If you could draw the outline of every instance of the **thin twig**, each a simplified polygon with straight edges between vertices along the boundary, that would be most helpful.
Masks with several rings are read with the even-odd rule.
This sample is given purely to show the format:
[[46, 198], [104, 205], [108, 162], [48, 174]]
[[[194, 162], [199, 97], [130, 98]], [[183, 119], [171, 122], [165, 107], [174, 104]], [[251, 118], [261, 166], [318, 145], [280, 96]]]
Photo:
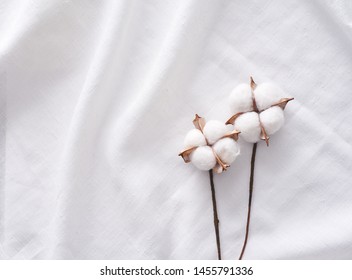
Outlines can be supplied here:
[[254, 143], [253, 145], [251, 161], [250, 177], [249, 188], [249, 194], [248, 211], [247, 218], [246, 231], [245, 238], [241, 253], [239, 259], [240, 260], [241, 260], [245, 251], [247, 243], [249, 231], [250, 220], [251, 210], [252, 198], [253, 190], [254, 176], [255, 160], [257, 147], [257, 143]]
[[214, 217], [214, 224], [216, 239], [217, 246], [218, 260], [221, 260], [221, 250], [220, 241], [219, 226], [219, 222], [217, 210], [216, 197], [214, 184], [213, 177], [213, 171], [211, 170], [209, 170], [210, 183], [212, 194], [213, 213]]

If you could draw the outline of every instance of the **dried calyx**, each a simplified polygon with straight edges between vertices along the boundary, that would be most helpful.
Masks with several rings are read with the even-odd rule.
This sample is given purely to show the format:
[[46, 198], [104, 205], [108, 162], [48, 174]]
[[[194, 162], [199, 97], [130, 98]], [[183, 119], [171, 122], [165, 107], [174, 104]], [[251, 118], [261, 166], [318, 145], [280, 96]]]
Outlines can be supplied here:
[[208, 170], [213, 169], [213, 172], [220, 173], [226, 170], [239, 154], [239, 147], [236, 141], [237, 141], [239, 132], [236, 130], [229, 131], [228, 126], [218, 121], [213, 121], [205, 122], [205, 119], [196, 114], [193, 123], [196, 128], [192, 130], [186, 135], [185, 142], [185, 149], [180, 154], [186, 163], [191, 162], [198, 168], [202, 170]]

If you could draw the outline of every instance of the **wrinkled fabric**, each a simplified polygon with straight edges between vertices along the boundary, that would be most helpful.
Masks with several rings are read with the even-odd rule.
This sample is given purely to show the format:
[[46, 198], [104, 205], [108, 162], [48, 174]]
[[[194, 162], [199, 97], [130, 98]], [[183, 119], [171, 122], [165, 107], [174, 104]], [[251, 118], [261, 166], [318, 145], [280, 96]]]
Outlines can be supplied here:
[[[271, 138], [269, 148], [262, 142], [258, 145], [256, 163], [252, 215], [249, 240], [244, 259], [352, 259], [352, 129], [351, 125], [352, 83], [352, 1], [283, 1], [195, 0], [47, 1], [43, 0], [25, 1], [4, 0], [0, 5], [0, 259], [213, 259], [217, 257], [210, 189], [208, 173], [197, 170], [177, 156], [183, 146], [183, 138], [192, 125], [194, 114], [225, 122], [231, 115], [228, 98], [233, 88], [240, 83], [248, 83], [250, 74], [257, 83], [272, 81], [280, 85], [288, 95], [296, 98], [285, 107], [285, 126]], [[221, 247], [224, 259], [237, 259], [243, 242], [247, 209], [251, 144], [240, 141], [241, 154], [227, 172], [214, 176], [220, 222]]]

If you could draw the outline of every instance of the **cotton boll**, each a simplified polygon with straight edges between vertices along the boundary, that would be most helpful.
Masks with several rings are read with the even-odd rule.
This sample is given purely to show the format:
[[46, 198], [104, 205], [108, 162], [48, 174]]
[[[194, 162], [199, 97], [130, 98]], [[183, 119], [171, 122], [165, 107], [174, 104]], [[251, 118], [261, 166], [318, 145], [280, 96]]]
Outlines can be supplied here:
[[212, 121], [207, 122], [204, 127], [203, 130], [204, 135], [208, 141], [208, 142], [210, 145], [214, 144], [217, 140], [224, 136], [228, 131], [228, 126], [223, 123], [219, 121], [214, 120], [210, 120]]
[[196, 129], [191, 129], [187, 134], [184, 140], [184, 145], [186, 150], [187, 149], [193, 147], [202, 146], [206, 145], [206, 141], [204, 136], [200, 130]]
[[207, 146], [201, 146], [196, 149], [191, 153], [190, 157], [191, 161], [198, 169], [203, 170], [209, 170], [213, 168], [216, 164], [216, 159], [213, 151], [211, 147]]
[[260, 120], [267, 134], [271, 135], [278, 131], [284, 123], [284, 113], [282, 109], [278, 106], [274, 106], [260, 113]]
[[229, 97], [230, 107], [234, 115], [235, 114], [239, 112], [243, 112], [252, 111], [253, 106], [252, 93], [250, 85], [245, 84], [241, 84], [234, 88]]
[[254, 91], [255, 101], [256, 99], [256, 104], [259, 110], [259, 111], [264, 110], [268, 108], [272, 105], [280, 101], [280, 99], [284, 97], [285, 94], [284, 94], [283, 90], [276, 85], [272, 83], [263, 83], [258, 85]]
[[254, 143], [259, 141], [260, 140], [261, 128], [260, 129], [259, 115], [255, 112], [249, 112], [241, 115], [235, 120], [235, 124], [234, 125], [235, 129], [241, 132], [240, 134], [239, 134], [241, 138], [248, 142]]
[[213, 148], [215, 152], [223, 162], [227, 164], [231, 164], [236, 158], [239, 155], [240, 151], [239, 146], [236, 141], [230, 138], [226, 137], [226, 138], [221, 139], [214, 144]]

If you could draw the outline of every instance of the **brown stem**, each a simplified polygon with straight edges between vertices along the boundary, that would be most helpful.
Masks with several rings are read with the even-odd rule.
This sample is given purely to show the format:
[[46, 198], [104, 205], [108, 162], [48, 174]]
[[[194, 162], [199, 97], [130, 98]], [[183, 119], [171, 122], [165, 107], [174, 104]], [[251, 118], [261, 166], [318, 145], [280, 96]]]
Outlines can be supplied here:
[[220, 242], [219, 225], [219, 221], [218, 217], [216, 199], [215, 188], [213, 178], [213, 170], [209, 170], [210, 183], [212, 195], [213, 212], [214, 218], [214, 224], [216, 239], [217, 246], [218, 260], [221, 260], [221, 249]]
[[257, 143], [254, 143], [253, 145], [251, 161], [250, 177], [249, 188], [249, 196], [248, 209], [247, 220], [246, 229], [245, 238], [241, 253], [239, 259], [240, 260], [241, 260], [245, 251], [247, 243], [249, 231], [250, 220], [251, 210], [252, 198], [253, 190], [254, 176], [255, 160], [257, 147]]

